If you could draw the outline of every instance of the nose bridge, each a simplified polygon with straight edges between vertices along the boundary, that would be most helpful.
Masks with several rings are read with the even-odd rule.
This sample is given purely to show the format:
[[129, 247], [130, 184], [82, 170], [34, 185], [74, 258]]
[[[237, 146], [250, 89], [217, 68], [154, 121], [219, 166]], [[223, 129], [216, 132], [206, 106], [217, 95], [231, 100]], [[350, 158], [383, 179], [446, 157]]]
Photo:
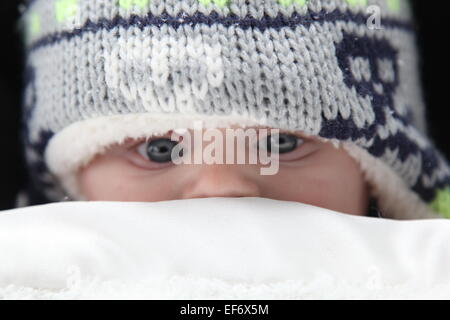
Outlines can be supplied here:
[[260, 192], [257, 181], [253, 176], [254, 172], [249, 172], [251, 169], [242, 165], [218, 164], [204, 164], [200, 165], [193, 165], [194, 174], [193, 174], [190, 182], [185, 185], [182, 196], [183, 199], [196, 198], [219, 197], [256, 197], [260, 196]]

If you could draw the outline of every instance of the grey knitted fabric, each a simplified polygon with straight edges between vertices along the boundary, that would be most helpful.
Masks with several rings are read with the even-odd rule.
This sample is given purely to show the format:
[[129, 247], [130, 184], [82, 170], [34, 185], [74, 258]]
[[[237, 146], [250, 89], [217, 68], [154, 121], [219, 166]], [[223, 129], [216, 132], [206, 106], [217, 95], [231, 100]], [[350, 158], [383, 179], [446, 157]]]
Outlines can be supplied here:
[[[257, 121], [273, 127], [289, 130], [299, 130], [328, 139], [343, 141], [355, 146], [358, 159], [375, 189], [382, 207], [393, 217], [423, 217], [426, 210], [450, 217], [450, 177], [447, 163], [427, 138], [424, 112], [417, 70], [415, 39], [408, 2], [400, 0], [125, 0], [30, 0], [23, 14], [27, 47], [24, 132], [28, 160], [34, 183], [34, 189], [40, 190], [40, 201], [60, 201], [67, 192], [60, 184], [63, 174], [49, 165], [56, 153], [48, 152], [48, 145], [75, 124], [117, 115], [151, 115], [155, 118], [171, 115], [235, 117]], [[400, 181], [396, 194], [380, 185], [383, 177]], [[380, 18], [380, 28], [371, 28], [371, 18]], [[367, 158], [381, 164], [382, 172], [367, 162]], [[414, 213], [416, 202], [423, 206]], [[71, 141], [66, 141], [66, 148], [71, 148]]]

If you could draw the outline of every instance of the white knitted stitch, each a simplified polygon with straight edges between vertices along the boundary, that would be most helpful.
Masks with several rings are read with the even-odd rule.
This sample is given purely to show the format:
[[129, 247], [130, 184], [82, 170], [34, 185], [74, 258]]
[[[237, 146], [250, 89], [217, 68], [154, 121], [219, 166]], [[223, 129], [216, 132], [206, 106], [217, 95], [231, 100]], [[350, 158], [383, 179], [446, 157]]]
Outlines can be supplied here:
[[392, 82], [396, 79], [395, 78], [394, 66], [393, 66], [391, 61], [384, 59], [379, 59], [378, 65], [379, 63], [380, 78], [387, 82]]
[[357, 57], [355, 58], [350, 59], [350, 66], [352, 74], [357, 81], [363, 81], [363, 80], [367, 82], [371, 80], [371, 73], [369, 61], [368, 62], [366, 58]]
[[248, 12], [248, 9], [246, 5], [247, 0], [237, 0], [232, 2], [231, 2], [229, 6], [230, 13], [231, 13], [240, 17], [247, 16]]

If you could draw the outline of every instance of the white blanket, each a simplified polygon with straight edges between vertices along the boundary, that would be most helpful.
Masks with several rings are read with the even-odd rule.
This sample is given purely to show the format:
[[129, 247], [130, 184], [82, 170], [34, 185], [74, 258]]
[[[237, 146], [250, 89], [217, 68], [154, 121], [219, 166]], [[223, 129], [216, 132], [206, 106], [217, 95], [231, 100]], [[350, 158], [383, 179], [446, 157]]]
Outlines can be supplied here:
[[211, 198], [152, 203], [84, 202], [67, 202], [0, 212], [0, 298], [7, 299], [267, 299], [351, 299], [356, 298], [383, 299], [450, 298], [450, 220], [396, 221], [346, 215], [298, 203], [255, 198]]

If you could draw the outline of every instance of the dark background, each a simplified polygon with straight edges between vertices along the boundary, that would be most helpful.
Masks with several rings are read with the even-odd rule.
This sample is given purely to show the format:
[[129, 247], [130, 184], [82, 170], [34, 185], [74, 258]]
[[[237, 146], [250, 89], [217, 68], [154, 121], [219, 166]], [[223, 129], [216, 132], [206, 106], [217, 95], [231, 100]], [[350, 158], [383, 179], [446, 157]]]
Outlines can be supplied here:
[[[2, 34], [0, 48], [0, 176], [0, 210], [12, 208], [16, 194], [25, 183], [26, 179], [20, 142], [18, 137], [19, 127], [21, 92], [21, 64], [22, 60], [20, 42], [16, 28], [16, 20], [18, 16], [18, 8], [19, 0], [0, 0], [0, 30]], [[422, 78], [425, 97], [428, 108], [427, 113], [430, 133], [436, 144], [450, 160], [450, 141], [448, 137], [450, 133], [450, 122], [446, 120], [448, 104], [447, 95], [450, 90], [445, 88], [450, 70], [450, 60], [447, 53], [446, 44], [448, 37], [447, 14], [445, 10], [436, 10], [434, 6], [427, 5], [428, 1], [418, 0], [412, 0], [417, 19], [418, 41], [422, 56], [421, 62]]]

